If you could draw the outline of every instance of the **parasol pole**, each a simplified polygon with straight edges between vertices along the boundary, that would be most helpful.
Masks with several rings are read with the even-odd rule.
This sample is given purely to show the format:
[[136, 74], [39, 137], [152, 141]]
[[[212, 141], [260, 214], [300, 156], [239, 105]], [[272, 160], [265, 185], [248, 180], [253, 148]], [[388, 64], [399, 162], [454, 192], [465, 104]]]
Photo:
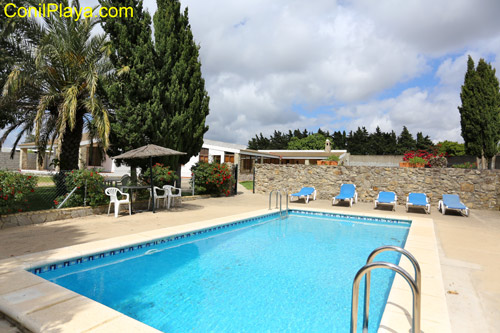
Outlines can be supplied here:
[[151, 186], [152, 204], [152, 210], [154, 214], [155, 212], [155, 194], [153, 181], [153, 177], [152, 160], [152, 156], [149, 157], [150, 167], [150, 178]]

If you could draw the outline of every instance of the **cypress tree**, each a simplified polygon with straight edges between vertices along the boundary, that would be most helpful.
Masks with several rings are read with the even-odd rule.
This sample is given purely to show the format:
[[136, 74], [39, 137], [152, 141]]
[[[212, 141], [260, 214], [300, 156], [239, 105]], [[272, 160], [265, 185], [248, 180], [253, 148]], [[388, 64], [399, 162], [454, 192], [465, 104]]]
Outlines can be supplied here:
[[[111, 43], [111, 60], [118, 73], [118, 79], [107, 87], [107, 95], [113, 110], [111, 128], [109, 155], [114, 156], [126, 151], [134, 149], [150, 143], [162, 145], [155, 132], [155, 125], [158, 121], [154, 118], [161, 106], [154, 97], [158, 95], [157, 84], [158, 80], [155, 69], [155, 55], [152, 41], [151, 18], [148, 12], [143, 11], [142, 0], [101, 0], [100, 4], [104, 7], [117, 7], [121, 6], [132, 7], [134, 11], [133, 17], [102, 18], [102, 24], [104, 31], [108, 33]], [[132, 175], [135, 179], [135, 166], [147, 167], [147, 161], [139, 159], [122, 161], [132, 167]]]
[[498, 150], [498, 143], [500, 139], [500, 94], [499, 83], [491, 64], [487, 64], [484, 59], [480, 59], [477, 68], [474, 68], [474, 62], [469, 55], [467, 66], [467, 70], [462, 88], [460, 94], [462, 105], [458, 107], [461, 118], [461, 133], [465, 143], [465, 150], [467, 154], [473, 155], [480, 159], [481, 166], [484, 170], [487, 166], [487, 160], [492, 159], [492, 167], [495, 160], [494, 157]]
[[156, 70], [158, 74], [158, 89], [159, 93], [158, 101], [162, 109], [155, 109], [156, 131], [159, 140], [164, 139], [164, 146], [187, 153], [187, 155], [169, 157], [166, 162], [173, 167], [177, 167], [179, 163], [185, 163], [194, 155], [198, 154], [203, 143], [203, 135], [208, 129], [204, 122], [209, 112], [209, 99], [202, 76], [199, 58], [199, 47], [195, 44], [188, 18], [188, 9], [181, 13], [179, 0], [157, 0], [158, 9], [154, 16], [154, 20], [156, 59]]

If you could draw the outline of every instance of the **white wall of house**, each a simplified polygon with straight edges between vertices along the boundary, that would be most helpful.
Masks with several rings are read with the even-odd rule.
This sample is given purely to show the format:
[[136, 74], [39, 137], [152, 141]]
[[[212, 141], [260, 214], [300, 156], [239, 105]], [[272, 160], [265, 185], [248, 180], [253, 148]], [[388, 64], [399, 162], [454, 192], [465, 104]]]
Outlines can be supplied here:
[[[217, 145], [205, 144], [201, 147], [208, 150], [209, 162], [213, 162], [215, 156], [219, 156], [222, 163], [225, 159], [225, 152], [230, 153], [237, 154], [241, 151], [238, 149], [227, 147]], [[191, 177], [191, 167], [196, 164], [199, 160], [199, 155], [191, 157], [188, 163], [187, 163], [181, 167], [181, 177], [186, 178]]]
[[197, 163], [198, 163], [199, 159], [199, 155], [198, 155], [191, 157], [189, 161], [185, 164], [181, 166], [181, 177], [184, 178], [190, 178], [191, 176], [191, 167]]

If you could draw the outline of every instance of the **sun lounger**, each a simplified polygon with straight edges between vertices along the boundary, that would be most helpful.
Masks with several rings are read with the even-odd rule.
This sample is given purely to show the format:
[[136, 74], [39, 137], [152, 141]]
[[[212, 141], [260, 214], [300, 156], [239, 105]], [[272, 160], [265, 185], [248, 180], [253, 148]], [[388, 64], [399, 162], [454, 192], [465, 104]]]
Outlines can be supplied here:
[[393, 211], [395, 211], [395, 209], [397, 201], [397, 197], [395, 193], [393, 192], [388, 192], [381, 191], [378, 195], [377, 199], [374, 200], [374, 204], [376, 209], [379, 205], [392, 205], [393, 207]]
[[449, 194], [443, 194], [443, 198], [439, 201], [438, 206], [438, 210], [440, 210], [443, 215], [445, 214], [447, 210], [456, 210], [460, 211], [461, 214], [468, 217], [469, 215], [469, 208], [463, 204], [460, 200], [460, 199], [459, 195]]
[[336, 201], [339, 200], [345, 201], [349, 201], [350, 207], [352, 207], [353, 202], [357, 204], [357, 197], [356, 186], [353, 184], [342, 184], [341, 186], [339, 195], [335, 197], [333, 197], [332, 204], [333, 205], [335, 205]]
[[307, 204], [311, 196], [313, 200], [316, 200], [316, 195], [317, 193], [314, 187], [303, 187], [299, 192], [290, 194], [290, 202], [291, 202], [293, 197], [296, 197], [297, 199], [304, 198]]
[[407, 198], [406, 207], [406, 212], [408, 212], [409, 208], [412, 207], [419, 207], [424, 208], [427, 214], [430, 214], [430, 204], [428, 199], [425, 193], [410, 193]]

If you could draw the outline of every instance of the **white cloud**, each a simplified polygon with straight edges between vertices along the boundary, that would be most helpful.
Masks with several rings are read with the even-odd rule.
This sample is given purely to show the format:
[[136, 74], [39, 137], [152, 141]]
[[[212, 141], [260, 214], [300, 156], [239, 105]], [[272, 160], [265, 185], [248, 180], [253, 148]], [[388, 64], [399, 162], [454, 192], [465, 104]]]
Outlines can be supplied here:
[[403, 1], [391, 0], [381, 0], [377, 1], [367, 0], [352, 0], [353, 6], [358, 10], [368, 16], [376, 23], [378, 28], [387, 35], [395, 36], [403, 43], [415, 45], [422, 52], [437, 55], [453, 52], [468, 45], [477, 43], [496, 36], [500, 30], [500, 21], [498, 17], [500, 10], [500, 2], [496, 0], [407, 0]]
[[[437, 140], [461, 140], [458, 109], [460, 88], [463, 82], [468, 54], [477, 62], [481, 56], [491, 62], [500, 71], [500, 0], [377, 0], [313, 0], [306, 2], [298, 0], [250, 1], [210, 0], [182, 0], [183, 7], [188, 6], [190, 21], [196, 42], [201, 45], [200, 56], [207, 89], [211, 98], [207, 138], [245, 143], [257, 133], [271, 134], [275, 130], [285, 130], [299, 128], [336, 130], [340, 128], [355, 129], [359, 126], [365, 126], [372, 132], [378, 124], [384, 131], [393, 130], [399, 134], [404, 124], [414, 133], [421, 131]], [[144, 4], [153, 15], [156, 8], [156, 0], [145, 0]], [[435, 78], [436, 85], [425, 81], [426, 76]], [[298, 112], [296, 105], [310, 111]], [[381, 100], [378, 96], [388, 96]]]
[[[429, 71], [425, 58], [411, 46], [397, 41], [394, 37], [381, 34], [372, 20], [365, 15], [331, 1], [317, 1], [305, 4], [300, 1], [277, 0], [271, 3], [262, 1], [238, 3], [226, 0], [218, 0], [209, 2], [189, 1], [182, 2], [189, 7], [190, 20], [195, 38], [201, 45], [201, 58], [208, 91], [211, 97], [211, 114], [207, 120], [211, 128], [206, 137], [216, 138], [245, 143], [256, 133], [270, 134], [274, 129], [312, 128], [323, 127], [318, 121], [293, 112], [291, 106], [299, 104], [311, 110], [318, 107], [338, 103], [353, 103], [365, 101], [400, 82], [405, 81]], [[333, 113], [325, 116], [330, 119], [338, 117]], [[338, 128], [339, 124], [332, 123], [332, 129]]]

